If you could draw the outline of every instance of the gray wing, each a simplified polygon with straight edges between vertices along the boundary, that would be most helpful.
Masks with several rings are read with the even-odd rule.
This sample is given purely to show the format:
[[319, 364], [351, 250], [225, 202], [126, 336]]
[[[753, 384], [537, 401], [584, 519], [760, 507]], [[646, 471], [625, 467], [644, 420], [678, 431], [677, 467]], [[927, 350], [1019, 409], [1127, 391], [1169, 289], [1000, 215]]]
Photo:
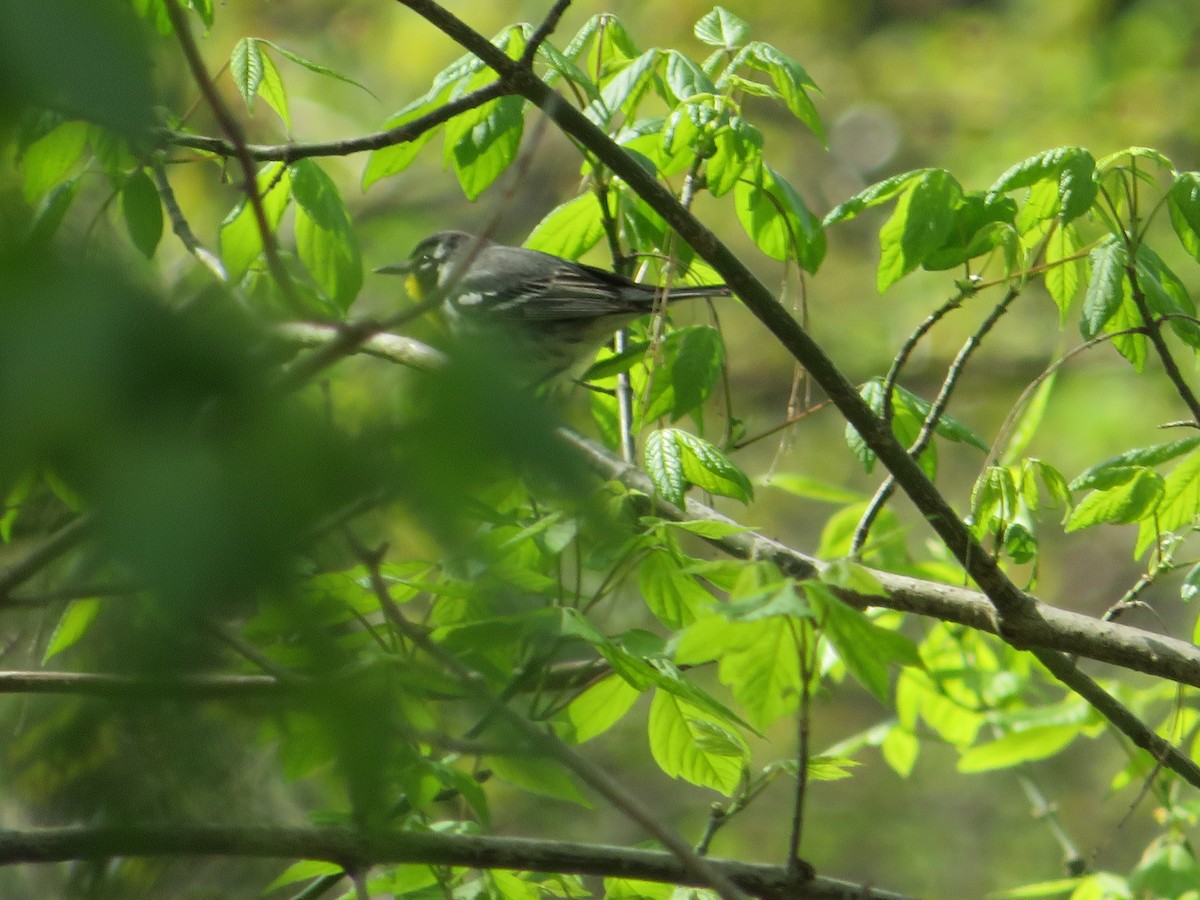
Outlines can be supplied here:
[[484, 251], [455, 293], [454, 301], [457, 306], [480, 314], [519, 315], [526, 320], [549, 321], [639, 314], [652, 309], [654, 291], [609, 271], [563, 260], [547, 254], [514, 256], [510, 254], [489, 252], [489, 248]]

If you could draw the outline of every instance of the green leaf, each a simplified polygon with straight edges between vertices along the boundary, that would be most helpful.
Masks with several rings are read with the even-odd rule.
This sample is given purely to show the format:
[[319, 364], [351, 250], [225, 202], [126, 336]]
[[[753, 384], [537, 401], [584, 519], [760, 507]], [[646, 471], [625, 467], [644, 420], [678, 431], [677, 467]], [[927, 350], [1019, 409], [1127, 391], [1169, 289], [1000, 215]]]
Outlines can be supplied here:
[[915, 735], [910, 731], [900, 727], [892, 727], [888, 731], [880, 746], [881, 753], [886, 763], [901, 777], [907, 778], [911, 773], [919, 753], [920, 744]]
[[719, 540], [737, 534], [742, 534], [752, 530], [749, 526], [744, 526], [736, 523], [717, 520], [694, 520], [692, 521], [663, 521], [662, 525], [668, 528], [680, 530], [693, 534], [708, 540]]
[[591, 103], [599, 99], [599, 88], [590, 77], [572, 58], [556, 48], [551, 42], [545, 41], [539, 45], [537, 54], [549, 66], [543, 77], [547, 84], [553, 84], [561, 77], [577, 88], [581, 90]]
[[57, 622], [43, 655], [42, 661], [43, 665], [53, 657], [77, 643], [85, 634], [100, 612], [101, 601], [95, 597], [71, 602]]
[[1100, 480], [1097, 488], [1080, 502], [1069, 515], [1065, 523], [1065, 530], [1069, 532], [1104, 523], [1117, 524], [1127, 524], [1138, 521], [1153, 512], [1164, 495], [1164, 479], [1151, 469], [1138, 466], [1124, 469], [1110, 469]]
[[669, 429], [682, 449], [682, 464], [684, 477], [692, 484], [701, 489], [722, 496], [731, 497], [748, 503], [753, 497], [753, 488], [745, 474], [717, 448], [703, 439], [684, 431]]
[[555, 208], [537, 225], [524, 243], [525, 247], [569, 259], [577, 259], [597, 244], [604, 236], [604, 223], [598, 198], [594, 193], [589, 192], [580, 195]]
[[231, 54], [229, 65], [231, 75], [235, 86], [245, 103], [248, 111], [252, 112], [253, 99], [259, 88], [264, 76], [263, 56], [257, 39], [244, 37], [237, 42]]
[[1125, 274], [1125, 268], [1128, 264], [1128, 253], [1115, 237], [1109, 237], [1090, 252], [1091, 275], [1085, 294], [1080, 329], [1085, 341], [1094, 338], [1111, 319], [1121, 304]]
[[1156, 535], [1163, 532], [1172, 532], [1193, 524], [1200, 518], [1200, 452], [1194, 451], [1178, 464], [1162, 481], [1162, 496], [1155, 510], [1155, 520], [1144, 521], [1139, 532], [1135, 552], [1139, 554], [1152, 543]]
[[1042, 423], [1057, 380], [1057, 371], [1042, 380], [1033, 394], [1026, 402], [1015, 423], [1010, 429], [1007, 443], [1000, 455], [1001, 462], [1006, 465], [1019, 458], [1031, 443]]
[[996, 740], [963, 751], [957, 767], [960, 772], [973, 773], [1013, 767], [1022, 763], [1046, 758], [1057, 754], [1083, 732], [1079, 725], [1052, 725], [1034, 727], [1010, 733]]
[[565, 717], [570, 725], [569, 739], [581, 744], [606, 731], [614, 725], [630, 710], [641, 694], [623, 678], [616, 674], [607, 676], [589, 687], [571, 701], [565, 711]]
[[875, 596], [886, 597], [889, 593], [876, 576], [867, 568], [857, 561], [847, 558], [833, 560], [820, 574], [820, 581], [825, 584], [851, 592], [860, 596]]
[[27, 232], [27, 243], [32, 248], [41, 248], [52, 239], [60, 226], [69, 208], [78, 192], [80, 178], [76, 177], [60, 183], [55, 186], [41, 199], [36, 208]]
[[888, 664], [893, 663], [901, 665], [922, 666], [922, 661], [916, 647], [909, 638], [896, 631], [881, 627], [864, 614], [839, 600], [828, 587], [817, 582], [803, 582], [802, 586], [813, 604], [826, 636], [851, 675], [883, 702], [887, 701], [889, 690]]
[[1195, 260], [1200, 261], [1200, 172], [1183, 172], [1176, 176], [1167, 196], [1169, 215], [1172, 226], [1182, 246]]
[[[373, 184], [381, 179], [395, 175], [405, 170], [415, 158], [423, 147], [431, 140], [439, 128], [428, 128], [411, 140], [388, 146], [372, 152], [369, 157], [363, 173], [361, 187], [364, 192]], [[414, 101], [384, 122], [382, 128], [387, 131], [417, 119], [434, 109], [440, 101], [427, 96]]]
[[620, 71], [603, 85], [600, 94], [599, 106], [593, 105], [588, 109], [603, 127], [610, 122], [613, 115], [619, 110], [631, 118], [657, 76], [665, 56], [664, 51], [653, 48], [624, 64]]
[[715, 197], [723, 196], [737, 186], [743, 173], [752, 166], [759, 170], [763, 139], [760, 131], [738, 115], [730, 118], [728, 126], [720, 129], [712, 136], [713, 152], [706, 162], [704, 171], [708, 190]]
[[136, 169], [126, 180], [121, 191], [121, 207], [127, 230], [134, 244], [147, 259], [152, 257], [163, 233], [163, 214], [158, 191], [153, 181], [144, 169]]
[[[219, 243], [220, 256], [232, 283], [238, 283], [262, 252], [262, 238], [251, 204], [245, 198], [232, 210], [221, 225]], [[277, 228], [291, 198], [291, 175], [283, 162], [269, 162], [259, 171], [256, 180], [269, 227], [273, 230]]]
[[[932, 403], [897, 385], [892, 390], [892, 427], [897, 440], [906, 446], [913, 445], [932, 409]], [[934, 429], [936, 434], [951, 441], [966, 443], [986, 452], [989, 448], [985, 442], [969, 428], [953, 417], [943, 413]], [[875, 457], [856, 430], [848, 424], [845, 429], [846, 443], [868, 472], [872, 469]], [[866, 382], [859, 394], [876, 415], [882, 415], [884, 400], [883, 382], [878, 377]]]
[[1137, 448], [1104, 460], [1087, 469], [1070, 483], [1070, 490], [1081, 490], [1097, 486], [1112, 470], [1123, 470], [1132, 467], [1153, 467], [1188, 453], [1200, 445], [1200, 437], [1188, 437], [1143, 448]]
[[679, 101], [685, 101], [698, 95], [714, 95], [717, 91], [715, 85], [699, 65], [681, 53], [675, 50], [667, 50], [666, 82], [672, 93]]
[[826, 243], [822, 225], [809, 210], [793, 187], [769, 165], [761, 164], [752, 182], [738, 181], [735, 191], [735, 201], [739, 219], [748, 235], [765, 254], [777, 260], [794, 259], [802, 269], [815, 274], [825, 256]]
[[913, 271], [944, 244], [954, 224], [957, 210], [963, 199], [962, 188], [946, 170], [935, 169], [927, 171], [908, 186], [900, 196], [893, 214], [880, 230], [881, 256], [877, 276], [877, 289], [881, 293], [901, 278]]
[[669, 413], [673, 422], [699, 408], [712, 394], [720, 380], [724, 358], [724, 346], [719, 333], [711, 326], [701, 325], [682, 328], [669, 334], [663, 344], [664, 364], [655, 368], [646, 406], [641, 415], [644, 421], [653, 420]]
[[683, 470], [683, 454], [680, 445], [674, 438], [673, 430], [655, 430], [648, 436], [644, 448], [644, 466], [657, 494], [666, 501], [682, 508], [684, 502], [684, 495], [688, 485]]
[[291, 126], [290, 113], [285, 86], [274, 63], [268, 55], [262, 53], [261, 57], [262, 71], [262, 79], [258, 86], [258, 93], [272, 110], [280, 117], [286, 127], [290, 132]]
[[896, 175], [870, 186], [837, 206], [827, 214], [822, 223], [826, 228], [841, 221], [853, 219], [866, 209], [885, 203], [902, 192], [908, 190], [914, 182], [937, 170], [925, 168]]
[[816, 84], [796, 61], [772, 45], [756, 40], [747, 46], [746, 62], [752, 67], [766, 72], [790, 112], [807, 126], [823, 145], [827, 143], [821, 118], [808, 94], [809, 89], [817, 90]]
[[698, 583], [693, 577], [682, 570], [679, 564], [669, 553], [658, 551], [649, 553], [638, 565], [638, 580], [639, 590], [650, 611], [668, 628], [679, 629], [691, 624], [700, 612], [709, 607], [715, 602], [713, 596]]
[[769, 477], [759, 481], [761, 485], [780, 489], [794, 496], [837, 505], [864, 502], [867, 498], [860, 493], [807, 476], [790, 473], [773, 473]]
[[1008, 197], [975, 192], [963, 196], [961, 201], [953, 211], [953, 221], [941, 246], [927, 254], [921, 262], [927, 270], [938, 271], [960, 267], [968, 260], [989, 253], [998, 248], [1004, 248], [1007, 257], [1015, 257], [1021, 239], [1013, 224], [1017, 213], [1016, 204]]
[[76, 164], [86, 147], [89, 125], [81, 121], [68, 121], [61, 124], [32, 143], [24, 152], [21, 159], [24, 198], [32, 204], [63, 181]]
[[516, 158], [523, 132], [525, 99], [517, 96], [505, 96], [455, 117], [445, 127], [446, 154], [464, 193], [469, 200], [474, 200], [501, 175]]
[[652, 755], [662, 771], [672, 778], [681, 778], [693, 784], [714, 789], [728, 796], [732, 794], [742, 779], [749, 752], [740, 738], [694, 706], [665, 691], [655, 691], [650, 708], [648, 731]]
[[303, 860], [289, 866], [275, 878], [275, 880], [264, 889], [264, 893], [269, 892], [281, 887], [301, 881], [305, 881], [327, 875], [341, 874], [344, 870], [341, 865], [317, 860]]
[[257, 42], [268, 45], [289, 60], [316, 74], [331, 78], [359, 88], [375, 99], [375, 94], [364, 85], [359, 82], [323, 65], [307, 59], [269, 40], [257, 38]]
[[686, 900], [677, 897], [675, 885], [622, 878], [606, 877], [603, 882], [604, 892], [603, 896], [604, 900]]
[[357, 295], [363, 280], [362, 264], [356, 236], [340, 194], [330, 177], [311, 159], [303, 159], [291, 165], [292, 195], [296, 202], [296, 234], [298, 255], [326, 296], [341, 310], [346, 310]]
[[721, 682], [730, 688], [735, 697], [745, 710], [747, 719], [759, 730], [764, 730], [780, 718], [791, 714], [798, 708], [801, 683], [800, 657], [802, 652], [802, 637], [797, 619], [789, 617], [773, 616], [754, 621], [725, 622], [724, 628], [738, 630], [740, 647], [728, 650], [720, 655], [719, 674]]
[[743, 44], [749, 32], [749, 26], [746, 21], [720, 6], [714, 6], [713, 10], [700, 19], [694, 27], [694, 35], [703, 43], [730, 51], [736, 50]]
[[1084, 264], [1082, 259], [1073, 259], [1080, 249], [1081, 245], [1078, 234], [1073, 225], [1060, 225], [1054, 229], [1047, 242], [1045, 253], [1045, 262], [1047, 266], [1044, 276], [1046, 289], [1057, 306], [1060, 314], [1060, 325], [1066, 322], [1070, 307], [1078, 291], [1082, 278]]
[[1136, 252], [1136, 270], [1138, 281], [1151, 313], [1156, 316], [1170, 316], [1168, 324], [1179, 339], [1193, 349], [1200, 349], [1200, 327], [1195, 320], [1196, 308], [1182, 281], [1159, 255], [1145, 244], [1140, 244]]
[[486, 757], [487, 765], [497, 777], [537, 795], [574, 803], [590, 809], [592, 805], [581, 792], [569, 772], [557, 763], [546, 758], [514, 755]]
[[1096, 163], [1096, 169], [1102, 173], [1114, 167], [1124, 160], [1134, 162], [1139, 159], [1146, 159], [1153, 163], [1156, 167], [1169, 172], [1174, 170], [1174, 163], [1157, 149], [1138, 146], [1131, 146], [1104, 157]]
[[1099, 190], [1095, 175], [1095, 159], [1084, 148], [1068, 146], [1045, 151], [1015, 165], [1005, 172], [990, 189], [988, 193], [1003, 193], [1021, 187], [1033, 188], [1041, 183], [1053, 184], [1054, 203], [1040, 209], [1035, 219], [1047, 218], [1057, 212], [1064, 225], [1088, 211]]

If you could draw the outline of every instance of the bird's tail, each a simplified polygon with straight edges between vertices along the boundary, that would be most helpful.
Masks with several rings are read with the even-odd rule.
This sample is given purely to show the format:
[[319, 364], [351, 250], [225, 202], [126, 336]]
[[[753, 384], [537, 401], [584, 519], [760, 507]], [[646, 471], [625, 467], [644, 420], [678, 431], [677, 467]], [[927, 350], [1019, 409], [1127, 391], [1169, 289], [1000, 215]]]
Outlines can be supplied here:
[[659, 288], [657, 293], [666, 297], [668, 302], [692, 298], [713, 297], [724, 297], [731, 296], [732, 292], [727, 285], [719, 284], [717, 285], [675, 286], [668, 288]]

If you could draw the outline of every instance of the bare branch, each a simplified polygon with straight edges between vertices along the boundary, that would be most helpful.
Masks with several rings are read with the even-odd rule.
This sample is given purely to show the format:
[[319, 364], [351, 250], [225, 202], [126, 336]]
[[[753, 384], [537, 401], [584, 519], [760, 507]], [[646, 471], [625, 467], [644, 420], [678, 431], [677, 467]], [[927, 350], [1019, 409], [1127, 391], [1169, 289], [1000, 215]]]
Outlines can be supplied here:
[[[377, 150], [411, 141], [452, 118], [492, 100], [516, 92], [504, 82], [499, 80], [444, 104], [422, 116], [387, 130], [357, 137], [333, 141], [271, 145], [243, 144], [243, 148], [250, 159], [261, 161], [281, 161], [288, 164], [304, 158], [335, 156], [343, 156], [366, 151]], [[164, 141], [172, 145], [194, 149], [226, 157], [237, 157], [240, 151], [238, 145], [226, 139], [169, 130], [160, 132]]]
[[[424, 831], [383, 830], [369, 833], [339, 827], [295, 828], [187, 824], [179, 823], [152, 827], [64, 827], [0, 832], [0, 865], [127, 857], [219, 855], [229, 857], [327, 860], [356, 872], [377, 864], [416, 863], [483, 869], [501, 869], [618, 877], [694, 886], [706, 884], [668, 852], [558, 841], [477, 836]], [[706, 863], [749, 895], [770, 900], [843, 900], [849, 896], [863, 900], [906, 900], [901, 894], [828, 878], [795, 879], [781, 866], [712, 859]]]
[[291, 308], [300, 314], [304, 307], [297, 295], [293, 283], [280, 255], [275, 235], [269, 224], [257, 182], [257, 175], [253, 160], [247, 148], [245, 136], [240, 124], [227, 107], [214, 86], [191, 32], [189, 23], [177, 0], [166, 0], [163, 6], [173, 26], [192, 75], [230, 144], [243, 175], [243, 188], [250, 203], [261, 239], [265, 258], [274, 279]]

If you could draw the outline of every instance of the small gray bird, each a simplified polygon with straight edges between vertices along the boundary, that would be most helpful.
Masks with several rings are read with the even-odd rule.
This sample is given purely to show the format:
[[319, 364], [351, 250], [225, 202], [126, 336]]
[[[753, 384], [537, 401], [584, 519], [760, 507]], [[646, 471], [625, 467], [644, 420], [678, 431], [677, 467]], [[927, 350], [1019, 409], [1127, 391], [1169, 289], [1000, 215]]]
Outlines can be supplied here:
[[377, 273], [405, 275], [406, 290], [418, 303], [444, 291], [443, 309], [450, 327], [458, 333], [505, 339], [515, 342], [510, 351], [525, 370], [538, 372], [541, 380], [561, 373], [586, 360], [620, 327], [654, 310], [657, 304], [691, 298], [729, 296], [730, 290], [722, 284], [665, 289], [637, 283], [618, 274], [537, 251], [495, 243], [460, 231], [441, 231], [419, 242], [407, 261], [376, 268]]

